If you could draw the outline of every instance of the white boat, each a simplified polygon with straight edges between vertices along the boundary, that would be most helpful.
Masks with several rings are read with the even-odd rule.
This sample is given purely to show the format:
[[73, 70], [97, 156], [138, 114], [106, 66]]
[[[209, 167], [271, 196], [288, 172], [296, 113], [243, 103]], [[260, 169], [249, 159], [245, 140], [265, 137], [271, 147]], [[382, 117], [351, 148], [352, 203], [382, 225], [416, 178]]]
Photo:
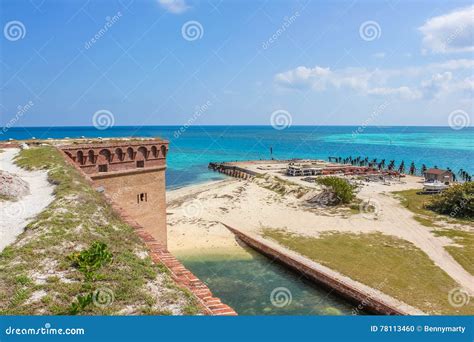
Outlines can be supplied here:
[[440, 192], [448, 188], [450, 186], [438, 181], [433, 181], [435, 182], [426, 182], [423, 184], [425, 193], [426, 192], [436, 192], [434, 193]]

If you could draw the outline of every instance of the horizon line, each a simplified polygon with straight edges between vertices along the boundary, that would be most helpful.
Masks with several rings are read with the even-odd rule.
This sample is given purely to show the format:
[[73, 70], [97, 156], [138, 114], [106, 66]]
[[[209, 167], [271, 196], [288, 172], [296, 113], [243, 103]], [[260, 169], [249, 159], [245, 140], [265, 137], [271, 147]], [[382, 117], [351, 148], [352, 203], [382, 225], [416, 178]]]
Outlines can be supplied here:
[[[297, 125], [292, 125], [285, 128], [298, 127], [366, 127], [364, 128], [375, 127], [373, 128], [381, 127], [429, 127], [450, 128], [449, 124], [445, 126], [441, 125], [397, 125], [399, 124], [391, 125], [371, 125], [349, 124], [324, 124], [320, 125], [304, 124]], [[187, 128], [198, 127], [221, 127], [225, 126], [230, 127], [273, 127], [272, 125], [252, 124], [233, 124], [229, 125], [223, 124], [207, 124], [205, 125], [188, 125]], [[93, 125], [86, 125], [42, 126], [17, 126], [8, 128], [8, 130], [12, 129], [29, 128], [73, 128], [77, 127], [86, 128], [97, 128]], [[109, 129], [123, 127], [181, 127], [187, 126], [182, 124], [168, 124], [166, 125], [116, 125], [109, 127], [102, 131], [106, 131]], [[474, 125], [470, 125], [463, 128], [474, 128]], [[0, 126], [4, 128], [7, 126]]]

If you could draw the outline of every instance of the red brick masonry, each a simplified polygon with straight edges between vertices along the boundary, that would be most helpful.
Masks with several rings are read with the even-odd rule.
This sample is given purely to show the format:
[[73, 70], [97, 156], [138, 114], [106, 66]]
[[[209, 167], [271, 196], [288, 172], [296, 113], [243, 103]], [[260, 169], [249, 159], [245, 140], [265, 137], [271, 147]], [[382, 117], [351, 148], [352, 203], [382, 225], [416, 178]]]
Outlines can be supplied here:
[[[145, 244], [149, 250], [149, 254], [153, 261], [158, 264], [163, 264], [169, 270], [174, 281], [179, 285], [189, 290], [198, 300], [203, 310], [203, 313], [207, 315], [238, 315], [231, 307], [221, 302], [219, 298], [215, 297], [207, 286], [191, 272], [165, 248], [159, 243], [140, 225], [130, 217], [126, 215], [119, 205], [113, 202], [107, 194], [103, 194], [105, 199], [119, 217], [126, 223], [133, 227], [140, 238]], [[92, 187], [93, 180], [74, 162], [59, 147], [59, 150], [70, 165], [80, 172], [81, 174]]]
[[178, 260], [139, 225], [129, 217], [120, 213], [120, 208], [111, 202], [112, 207], [121, 217], [123, 221], [133, 227], [138, 235], [147, 246], [151, 257], [154, 262], [163, 264], [171, 273], [172, 277], [177, 284], [186, 288], [194, 294], [199, 301], [206, 315], [238, 315], [231, 307], [221, 302], [219, 298], [215, 297], [207, 286], [191, 272], [183, 266], [179, 260]]

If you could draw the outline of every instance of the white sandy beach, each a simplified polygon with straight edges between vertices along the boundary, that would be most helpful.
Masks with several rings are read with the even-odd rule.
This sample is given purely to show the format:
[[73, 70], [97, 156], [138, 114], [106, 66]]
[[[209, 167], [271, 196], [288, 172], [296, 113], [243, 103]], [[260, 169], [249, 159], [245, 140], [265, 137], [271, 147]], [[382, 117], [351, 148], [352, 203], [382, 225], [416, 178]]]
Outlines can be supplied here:
[[27, 171], [15, 165], [13, 160], [19, 151], [17, 148], [6, 148], [0, 155], [0, 169], [15, 174], [29, 184], [30, 193], [16, 201], [0, 201], [0, 251], [10, 244], [14, 242], [19, 235], [23, 232], [26, 226], [36, 215], [42, 211], [52, 202], [54, 198], [53, 194], [54, 186], [49, 183], [47, 179], [47, 171]]
[[379, 232], [409, 241], [426, 253], [438, 267], [442, 269], [467, 290], [474, 294], [474, 277], [458, 264], [443, 247], [454, 242], [444, 237], [436, 237], [429, 228], [418, 223], [413, 217], [413, 213], [402, 207], [399, 202], [390, 192], [416, 188], [421, 188], [420, 178], [407, 176], [401, 183], [396, 183], [389, 186], [377, 182], [365, 183], [357, 197], [370, 201], [375, 205], [377, 214], [365, 213], [343, 215], [327, 213], [323, 210], [310, 210], [299, 205], [297, 198], [290, 196], [283, 196], [249, 181], [231, 178], [226, 180], [187, 187], [167, 192], [169, 249], [178, 255], [212, 253], [222, 251], [239, 253], [240, 248], [233, 235], [221, 223], [257, 234], [264, 227], [280, 229], [308, 236], [316, 236], [320, 233], [326, 231], [361, 233]]

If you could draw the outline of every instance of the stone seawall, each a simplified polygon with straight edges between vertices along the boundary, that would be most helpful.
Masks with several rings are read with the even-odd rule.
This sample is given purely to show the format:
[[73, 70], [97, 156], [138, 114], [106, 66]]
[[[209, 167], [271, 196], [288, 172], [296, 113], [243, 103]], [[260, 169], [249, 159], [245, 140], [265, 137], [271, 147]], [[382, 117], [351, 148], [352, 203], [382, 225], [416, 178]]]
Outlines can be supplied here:
[[[209, 315], [238, 315], [232, 308], [225, 304], [218, 298], [213, 296], [212, 292], [203, 282], [187, 269], [161, 244], [152, 236], [139, 224], [132, 218], [125, 214], [125, 211], [107, 194], [103, 193], [104, 199], [112, 208], [117, 215], [126, 223], [132, 227], [147, 247], [151, 258], [155, 263], [164, 265], [169, 270], [174, 281], [179, 285], [189, 290], [195, 296], [199, 303], [204, 314]], [[64, 159], [80, 173], [91, 186], [94, 186], [94, 182], [90, 177], [59, 148], [58, 148]]]
[[423, 312], [391, 297], [379, 291], [341, 275], [324, 266], [310, 260], [269, 240], [243, 232], [240, 230], [229, 226], [222, 223], [241, 240], [252, 248], [302, 274], [307, 278], [321, 286], [327, 288], [355, 304], [355, 311], [362, 311], [374, 314], [387, 315], [423, 315]]

